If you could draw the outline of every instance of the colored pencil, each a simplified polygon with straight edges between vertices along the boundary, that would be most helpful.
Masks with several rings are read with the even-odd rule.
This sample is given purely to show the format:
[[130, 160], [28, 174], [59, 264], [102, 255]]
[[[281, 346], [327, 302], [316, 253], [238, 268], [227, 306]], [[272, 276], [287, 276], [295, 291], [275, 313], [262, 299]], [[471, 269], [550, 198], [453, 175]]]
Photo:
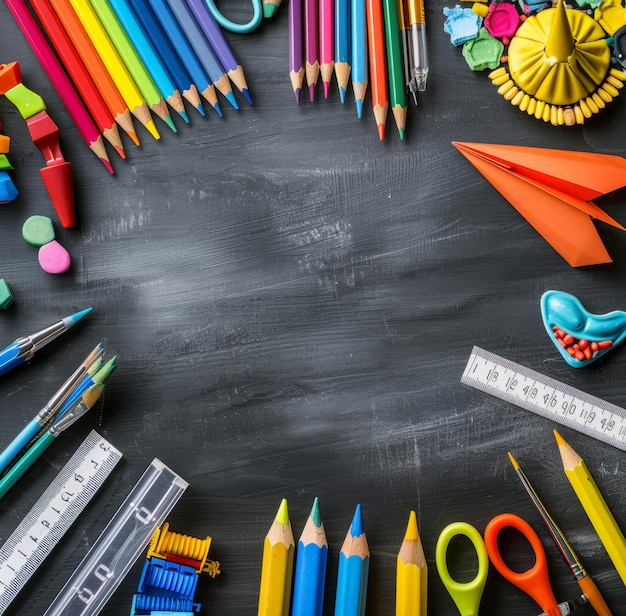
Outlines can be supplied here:
[[295, 544], [291, 524], [289, 519], [287, 501], [283, 499], [273, 522], [264, 541], [264, 543], [258, 609], [258, 616], [287, 616], [289, 613]]
[[185, 123], [189, 123], [189, 119], [186, 113], [182, 97], [173, 80], [127, 0], [108, 0], [110, 5], [143, 63], [153, 80], [161, 95], [166, 101], [181, 117]]
[[399, 5], [398, 0], [383, 0], [385, 27], [385, 35], [388, 69], [389, 96], [392, 112], [401, 141], [405, 136], [405, 132], [407, 112], [407, 103], [402, 40], [402, 36], [400, 28]]
[[421, 541], [419, 537], [415, 512], [411, 510], [403, 542], [397, 557], [396, 596], [396, 616], [427, 616], [427, 599], [428, 571]]
[[320, 65], [319, 60], [319, 0], [304, 0], [304, 39], [305, 61], [305, 74], [309, 92], [309, 98], [312, 102], [315, 97], [315, 90], [319, 76]]
[[71, 82], [67, 76], [29, 9], [23, 0], [6, 0], [6, 4], [22, 32], [67, 110], [86, 144], [105, 166], [110, 173], [114, 173], [100, 133]]
[[322, 80], [324, 91], [324, 97], [328, 98], [330, 83], [334, 69], [334, 18], [334, 0], [320, 0], [320, 16], [319, 20], [320, 24], [320, 75]]
[[117, 123], [137, 146], [140, 143], [134, 127], [130, 111], [102, 60], [77, 16], [74, 12], [68, 0], [49, 0], [52, 6], [93, 80], [109, 110]]
[[168, 70], [182, 96], [204, 117], [205, 114], [197, 87], [192, 81], [188, 71], [161, 26], [153, 12], [147, 0], [123, 0], [129, 4], [148, 37], [154, 46], [159, 56]]
[[88, 0], [69, 0], [71, 5], [100, 56], [117, 86], [130, 111], [150, 133], [156, 140], [160, 139], [160, 135], [152, 118], [147, 104], [124, 63]]
[[262, 0], [263, 12], [263, 18], [269, 18], [273, 17], [273, 16], [283, 0]]
[[117, 125], [114, 119], [66, 32], [54, 10], [48, 0], [31, 0], [31, 4], [52, 45], [73, 82], [85, 105], [91, 114], [99, 130], [114, 148], [123, 160], [126, 156]]
[[573, 489], [623, 582], [626, 586], [626, 540], [615, 519], [582, 458], [572, 449], [555, 429], [554, 434], [557, 442], [565, 473]]
[[368, 83], [368, 57], [367, 34], [366, 9], [366, 0], [351, 0], [351, 11], [350, 15], [351, 33], [351, 61], [352, 83], [358, 118], [362, 118], [363, 105]]
[[364, 616], [365, 612], [370, 555], [365, 532], [363, 526], [361, 506], [357, 505], [350, 528], [347, 533], [339, 556], [335, 609], [334, 616]]
[[388, 98], [388, 78], [387, 69], [384, 16], [382, 0], [367, 0], [366, 6], [367, 12], [368, 40], [371, 92], [374, 115], [377, 125], [380, 140], [384, 140], [384, 136], [389, 103]]
[[328, 551], [328, 546], [325, 532], [321, 517], [318, 498], [316, 496], [309, 516], [297, 545], [294, 581], [293, 602], [291, 616], [322, 616]]
[[239, 108], [231, 87], [230, 81], [202, 30], [198, 24], [185, 0], [166, 0], [184, 33], [214, 86], [229, 102], [235, 109]]
[[177, 132], [177, 128], [173, 122], [167, 105], [150, 74], [117, 17], [108, 0], [89, 0], [91, 5], [111, 43], [116, 50], [143, 98], [152, 112], [164, 121], [173, 132]]
[[230, 79], [241, 92], [249, 103], [252, 105], [253, 101], [250, 94], [246, 78], [242, 67], [236, 59], [229, 44], [220, 27], [213, 16], [208, 9], [204, 0], [186, 0], [193, 14], [222, 65], [227, 72]]
[[289, 69], [291, 82], [297, 104], [299, 105], [300, 101], [300, 96], [305, 74], [303, 50], [304, 46], [302, 38], [303, 32], [303, 0], [290, 0], [288, 7], [288, 37], [289, 59]]
[[214, 87], [181, 27], [171, 10], [166, 0], [148, 0], [153, 12], [185, 66], [203, 98], [213, 107], [221, 118], [223, 114]]
[[350, 0], [335, 0], [335, 28], [334, 32], [335, 42], [334, 68], [340, 95], [341, 102], [344, 103], [350, 77], [351, 67], [350, 53], [351, 51], [351, 42], [350, 37], [351, 33], [350, 22]]
[[523, 471], [511, 453], [509, 451], [508, 455], [517, 475], [540, 515], [563, 558], [578, 584], [581, 591], [586, 597], [598, 616], [612, 616], [611, 612], [603, 598], [596, 584], [588, 574], [561, 530], [554, 521]]

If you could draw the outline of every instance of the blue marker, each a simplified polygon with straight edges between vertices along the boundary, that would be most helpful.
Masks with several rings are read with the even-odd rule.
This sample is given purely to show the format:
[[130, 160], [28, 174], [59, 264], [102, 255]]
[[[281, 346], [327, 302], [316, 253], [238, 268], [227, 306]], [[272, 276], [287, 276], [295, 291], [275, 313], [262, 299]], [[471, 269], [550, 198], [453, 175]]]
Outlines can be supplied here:
[[62, 334], [71, 328], [90, 312], [92, 308], [87, 309], [64, 318], [60, 321], [29, 336], [25, 337], [19, 338], [9, 345], [4, 349], [0, 351], [0, 375], [25, 362], [31, 360], [37, 351]]

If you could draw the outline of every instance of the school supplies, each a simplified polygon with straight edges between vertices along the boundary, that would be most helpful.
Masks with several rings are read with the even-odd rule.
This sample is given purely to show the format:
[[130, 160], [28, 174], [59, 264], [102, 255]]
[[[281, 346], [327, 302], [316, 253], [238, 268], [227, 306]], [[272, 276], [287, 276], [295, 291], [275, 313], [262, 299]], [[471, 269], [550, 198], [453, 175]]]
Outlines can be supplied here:
[[407, 109], [407, 89], [404, 76], [402, 37], [400, 26], [399, 6], [402, 3], [395, 0], [383, 0], [386, 53], [388, 68], [389, 96], [391, 109], [401, 141], [405, 136]]
[[396, 576], [396, 616], [427, 616], [427, 610], [428, 569], [421, 541], [419, 536], [415, 511], [411, 511], [407, 525], [406, 532], [397, 557]]
[[368, 55], [367, 32], [366, 5], [366, 0], [350, 0], [350, 8], [349, 21], [350, 25], [351, 61], [352, 86], [357, 110], [357, 118], [362, 118], [363, 105], [367, 89], [368, 81]]
[[328, 99], [330, 83], [332, 78], [334, 67], [334, 0], [319, 0], [319, 19], [320, 41], [319, 45], [320, 53], [320, 76], [322, 81], [324, 93], [324, 97]]
[[27, 336], [18, 338], [12, 343], [0, 351], [0, 375], [5, 373], [19, 365], [30, 360], [34, 357], [35, 353], [69, 330], [91, 312], [91, 307], [66, 317], [57, 322], [34, 333]]
[[575, 368], [583, 367], [598, 359], [621, 343], [626, 337], [626, 312], [616, 311], [600, 315], [589, 313], [575, 296], [559, 291], [551, 290], [542, 295], [540, 304], [543, 323], [550, 338], [568, 364]]
[[379, 140], [384, 140], [385, 129], [389, 104], [388, 95], [388, 80], [385, 35], [384, 12], [382, 0], [366, 0], [366, 9], [369, 59], [370, 75], [369, 79], [374, 117], [377, 125]]
[[296, 101], [299, 106], [300, 100], [300, 95], [305, 75], [304, 56], [303, 51], [304, 47], [303, 42], [303, 0], [290, 0], [288, 7], [288, 44], [289, 74]]
[[626, 160], [620, 156], [519, 146], [453, 142], [453, 144], [468, 160], [572, 267], [608, 263], [612, 261], [591, 219], [597, 219], [624, 231], [626, 229], [589, 200], [626, 186]]
[[360, 503], [356, 508], [351, 524], [341, 548], [339, 558], [334, 616], [360, 616], [365, 614], [370, 555], [366, 535], [364, 530]]
[[350, 12], [351, 0], [335, 0], [335, 18], [334, 69], [340, 96], [341, 103], [345, 103], [345, 97], [348, 86], [351, 70], [351, 31]]
[[328, 545], [324, 528], [321, 518], [318, 499], [316, 496], [311, 511], [297, 545], [293, 595], [293, 601], [291, 616], [321, 616], [323, 611], [324, 595], [328, 549]]
[[587, 573], [574, 551], [560, 529], [552, 518], [512, 454], [509, 452], [509, 458], [520, 480], [544, 522], [551, 536], [578, 584], [581, 591], [586, 597], [598, 616], [612, 616], [610, 611], [595, 583]]
[[304, 0], [304, 39], [305, 75], [309, 92], [309, 100], [314, 101], [315, 95], [315, 91], [319, 75], [320, 62], [319, 61], [319, 0]]
[[104, 482], [123, 455], [104, 438], [92, 430], [0, 549], [0, 614], [5, 611], [44, 560], [64, 535]]
[[411, 32], [410, 63], [411, 81], [409, 85], [409, 89], [421, 92], [425, 91], [429, 69], [428, 53], [427, 48], [425, 16], [423, 0], [408, 0], [408, 20]]
[[626, 410], [589, 394], [475, 346], [472, 351], [460, 382], [482, 391], [620, 449], [626, 452]]
[[[497, 516], [488, 523], [485, 532], [484, 541], [476, 528], [465, 522], [458, 522], [448, 525], [439, 536], [436, 547], [436, 563], [439, 576], [462, 616], [477, 616], [489, 569], [489, 561], [503, 577], [531, 597], [541, 608], [547, 616], [562, 616], [570, 611], [562, 611], [554, 596], [549, 580], [546, 556], [541, 541], [531, 526], [517, 515], [506, 513]], [[514, 571], [503, 560], [498, 543], [498, 535], [505, 528], [511, 528], [520, 532], [532, 547], [535, 561], [531, 568], [523, 572]], [[452, 578], [448, 570], [447, 555], [449, 544], [458, 536], [468, 538], [476, 552], [478, 561], [478, 569], [474, 578], [467, 582], [459, 582]], [[566, 603], [574, 608], [586, 602], [585, 596]]]
[[264, 540], [263, 555], [258, 607], [258, 616], [287, 616], [289, 613], [295, 544], [291, 524], [289, 519], [287, 501], [283, 498], [274, 520]]
[[44, 616], [90, 616], [98, 613], [119, 585], [149, 541], [154, 532], [164, 521], [189, 484], [159, 460], [154, 459], [95, 542], [87, 554], [46, 611]]
[[555, 429], [554, 434], [557, 442], [565, 473], [580, 502], [623, 582], [626, 586], [626, 540], [601, 493], [591, 475], [584, 461], [559, 434]]
[[[8, 154], [10, 145], [10, 138], [6, 135], [0, 134], [0, 205], [9, 203], [15, 199], [19, 194], [11, 178], [7, 172], [14, 169], [6, 155]], [[0, 129], [3, 127], [0, 123]]]

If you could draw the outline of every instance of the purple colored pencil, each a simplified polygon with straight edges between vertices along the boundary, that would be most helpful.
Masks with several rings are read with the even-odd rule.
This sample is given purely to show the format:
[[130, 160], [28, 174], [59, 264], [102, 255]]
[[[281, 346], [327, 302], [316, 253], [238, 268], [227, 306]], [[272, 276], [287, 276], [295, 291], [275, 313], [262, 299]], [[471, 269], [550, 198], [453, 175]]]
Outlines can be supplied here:
[[236, 59], [229, 44], [224, 35], [219, 25], [209, 11], [204, 0], [186, 0], [187, 4], [215, 53], [232, 82], [241, 92], [252, 106], [253, 103], [246, 80], [243, 69]]
[[305, 71], [309, 93], [310, 100], [314, 101], [315, 90], [319, 76], [320, 67], [319, 56], [319, 0], [304, 0], [305, 4], [304, 19], [305, 55]]
[[302, 36], [303, 32], [303, 27], [302, 0], [290, 0], [288, 7], [288, 30], [289, 62], [290, 78], [295, 96], [298, 105], [300, 101], [300, 94], [303, 83], [305, 71], [304, 67], [303, 44]]

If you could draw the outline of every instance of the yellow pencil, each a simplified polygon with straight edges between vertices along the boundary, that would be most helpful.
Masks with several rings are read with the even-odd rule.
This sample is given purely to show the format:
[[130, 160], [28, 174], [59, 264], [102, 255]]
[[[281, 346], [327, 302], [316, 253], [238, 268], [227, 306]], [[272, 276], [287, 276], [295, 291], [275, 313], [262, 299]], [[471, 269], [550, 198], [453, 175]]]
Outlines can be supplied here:
[[130, 111], [146, 128], [155, 139], [161, 139], [150, 112], [148, 106], [110, 39], [90, 3], [86, 0], [70, 0], [73, 9], [84, 28], [118, 88]]
[[555, 429], [554, 434], [558, 445], [566, 476], [569, 481], [623, 582], [626, 586], [626, 541], [624, 537], [582, 458], [571, 448]]
[[283, 498], [273, 523], [264, 541], [263, 557], [258, 608], [258, 616], [285, 616], [289, 614], [295, 543], [288, 514], [287, 501]]
[[427, 583], [428, 573], [422, 545], [418, 532], [415, 510], [411, 510], [403, 542], [397, 557], [396, 600], [396, 616], [427, 616]]

